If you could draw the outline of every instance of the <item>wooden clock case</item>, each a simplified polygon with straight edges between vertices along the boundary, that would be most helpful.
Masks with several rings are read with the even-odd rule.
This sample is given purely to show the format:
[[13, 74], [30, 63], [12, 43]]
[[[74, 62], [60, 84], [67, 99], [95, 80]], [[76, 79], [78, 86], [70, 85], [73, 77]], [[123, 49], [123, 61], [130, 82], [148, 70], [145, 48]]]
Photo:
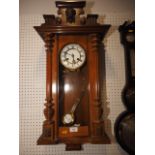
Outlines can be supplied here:
[[119, 27], [121, 42], [124, 47], [125, 62], [126, 72], [126, 83], [122, 93], [123, 102], [126, 108], [126, 111], [123, 112], [117, 117], [114, 128], [116, 139], [117, 141], [123, 149], [131, 155], [134, 155], [135, 153], [135, 22], [129, 22], [127, 21]]
[[[35, 29], [41, 37], [45, 43], [46, 51], [46, 101], [45, 105], [44, 114], [46, 119], [43, 123], [43, 130], [42, 134], [36, 143], [40, 145], [45, 144], [49, 144], [66, 143], [66, 150], [81, 150], [81, 144], [85, 143], [89, 143], [100, 144], [110, 143], [109, 139], [105, 132], [104, 121], [102, 118], [102, 114], [103, 112], [100, 95], [100, 87], [99, 78], [100, 70], [99, 66], [100, 62], [99, 61], [100, 53], [99, 48], [101, 44], [102, 40], [110, 27], [110, 25], [101, 25], [97, 23], [98, 14], [90, 14], [86, 16], [88, 17], [82, 16], [84, 13], [83, 7], [85, 6], [85, 1], [73, 2], [56, 1], [56, 6], [58, 9], [58, 16], [52, 15], [43, 15], [45, 22], [40, 26], [34, 26]], [[61, 51], [64, 46], [71, 43], [76, 43], [80, 45], [85, 50], [86, 54], [86, 61], [82, 67], [75, 71], [71, 71], [67, 69], [61, 65], [59, 56]], [[62, 123], [62, 117], [71, 107], [75, 99], [80, 94], [82, 85], [86, 85], [86, 92], [82, 100], [77, 109], [75, 114], [76, 120], [74, 126], [67, 126]], [[77, 127], [75, 125], [77, 124], [81, 124]]]
[[125, 64], [126, 70], [125, 68], [126, 74], [126, 84], [122, 94], [123, 102], [126, 107], [128, 110], [129, 111], [134, 112], [135, 110], [135, 22], [127, 22], [127, 20], [124, 24], [119, 27], [120, 34], [121, 40], [122, 45], [124, 46], [125, 62], [126, 66]]

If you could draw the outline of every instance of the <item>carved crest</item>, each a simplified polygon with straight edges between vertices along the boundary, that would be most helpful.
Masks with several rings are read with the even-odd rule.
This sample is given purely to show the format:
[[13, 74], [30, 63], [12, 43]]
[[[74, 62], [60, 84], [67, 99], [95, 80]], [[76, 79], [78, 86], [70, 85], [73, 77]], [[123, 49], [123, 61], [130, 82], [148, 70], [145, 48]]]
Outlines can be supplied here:
[[65, 12], [66, 14], [66, 21], [70, 23], [75, 23], [75, 17], [76, 13], [75, 9], [71, 8], [67, 8]]
[[58, 16], [52, 15], [44, 15], [44, 19], [45, 21], [44, 25], [98, 25], [97, 21], [98, 15], [94, 14], [89, 14], [86, 16], [85, 17], [83, 8], [85, 7], [86, 2], [84, 1], [56, 1], [56, 6], [58, 9]]

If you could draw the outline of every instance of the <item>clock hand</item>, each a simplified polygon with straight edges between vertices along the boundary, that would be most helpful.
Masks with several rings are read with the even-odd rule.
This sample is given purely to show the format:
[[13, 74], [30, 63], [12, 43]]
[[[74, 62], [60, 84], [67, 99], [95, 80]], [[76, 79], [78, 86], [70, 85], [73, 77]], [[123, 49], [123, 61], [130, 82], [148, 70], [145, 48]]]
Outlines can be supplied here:
[[69, 59], [70, 58], [66, 58], [65, 60], [64, 58], [64, 61], [68, 61]]
[[74, 54], [72, 53], [71, 55], [74, 60]]
[[71, 55], [72, 57], [72, 54], [67, 53], [67, 55]]
[[72, 60], [73, 64], [76, 64], [76, 62], [74, 58], [74, 54], [72, 54], [73, 62]]
[[79, 58], [77, 58], [77, 60], [82, 62], [83, 61]]
[[71, 55], [72, 57], [72, 54], [68, 53], [68, 51], [63, 52], [65, 53], [65, 57], [67, 55]]

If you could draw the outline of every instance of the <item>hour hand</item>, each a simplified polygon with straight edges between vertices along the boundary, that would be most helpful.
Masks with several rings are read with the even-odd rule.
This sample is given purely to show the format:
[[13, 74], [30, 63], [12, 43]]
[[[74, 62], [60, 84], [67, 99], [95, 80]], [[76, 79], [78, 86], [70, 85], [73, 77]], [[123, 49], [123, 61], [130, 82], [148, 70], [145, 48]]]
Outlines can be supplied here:
[[76, 64], [76, 62], [74, 58], [74, 54], [72, 54], [73, 62], [72, 60], [73, 64]]
[[79, 58], [76, 59], [81, 62], [83, 61]]
[[76, 62], [73, 58], [73, 62], [72, 60], [73, 64], [76, 64]]
[[68, 61], [69, 59], [70, 58], [65, 58], [64, 61]]

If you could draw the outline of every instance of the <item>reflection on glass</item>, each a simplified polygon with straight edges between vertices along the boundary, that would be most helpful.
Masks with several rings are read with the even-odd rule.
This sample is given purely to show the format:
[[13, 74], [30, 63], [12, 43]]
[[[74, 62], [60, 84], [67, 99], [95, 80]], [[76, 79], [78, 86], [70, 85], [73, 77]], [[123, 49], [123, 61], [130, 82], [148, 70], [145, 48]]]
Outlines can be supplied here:
[[56, 84], [54, 82], [52, 85], [52, 93], [54, 93], [55, 95], [56, 91]]
[[70, 85], [69, 84], [65, 84], [64, 89], [65, 92], [68, 92], [70, 89]]

